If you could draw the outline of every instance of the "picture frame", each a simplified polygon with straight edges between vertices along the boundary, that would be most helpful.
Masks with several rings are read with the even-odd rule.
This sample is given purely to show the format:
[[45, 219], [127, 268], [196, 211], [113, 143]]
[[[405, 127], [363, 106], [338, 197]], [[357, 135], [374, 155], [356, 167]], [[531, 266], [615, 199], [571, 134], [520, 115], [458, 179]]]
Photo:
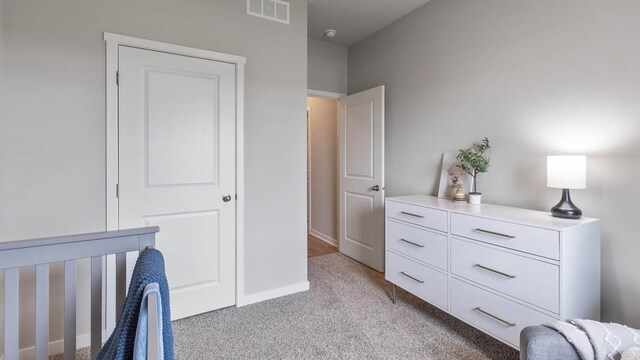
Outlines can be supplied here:
[[442, 154], [442, 159], [440, 179], [438, 193], [439, 198], [453, 199], [455, 193], [457, 188], [457, 184], [461, 182], [464, 184], [464, 190], [465, 196], [469, 194], [472, 181], [472, 177], [461, 168], [457, 158], [457, 153], [453, 152], [446, 152]]

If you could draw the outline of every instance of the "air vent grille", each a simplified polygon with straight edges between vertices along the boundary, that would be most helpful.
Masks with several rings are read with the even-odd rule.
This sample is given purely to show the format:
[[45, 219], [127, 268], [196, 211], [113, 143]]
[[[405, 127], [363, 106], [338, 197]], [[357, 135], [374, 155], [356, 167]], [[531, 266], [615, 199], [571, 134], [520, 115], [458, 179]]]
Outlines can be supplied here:
[[275, 21], [283, 23], [289, 24], [290, 12], [290, 5], [288, 2], [277, 0], [247, 0], [247, 12], [248, 14]]

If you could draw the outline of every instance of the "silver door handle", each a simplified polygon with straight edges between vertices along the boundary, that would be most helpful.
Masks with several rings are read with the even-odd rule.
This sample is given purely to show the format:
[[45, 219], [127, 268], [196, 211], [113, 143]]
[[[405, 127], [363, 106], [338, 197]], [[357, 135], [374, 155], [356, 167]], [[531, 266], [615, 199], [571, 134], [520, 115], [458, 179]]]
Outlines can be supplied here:
[[479, 307], [474, 308], [474, 310], [479, 312], [484, 315], [489, 317], [502, 323], [510, 327], [512, 327], [516, 326], [516, 323], [513, 323], [505, 320], [501, 318], [486, 311]]
[[376, 185], [372, 187], [371, 190], [376, 191], [376, 192], [382, 190], [386, 189], [383, 187], [378, 186], [380, 185]]
[[424, 281], [422, 280], [420, 280], [408, 274], [403, 271], [401, 271], [401, 274], [419, 283], [424, 283]]
[[399, 240], [409, 244], [422, 248], [426, 245], [419, 244], [403, 238], [402, 238]]
[[488, 230], [483, 229], [479, 228], [476, 228], [475, 230], [482, 233], [497, 236], [512, 239], [517, 237], [513, 235], [511, 235], [505, 234]]
[[222, 198], [222, 199], [224, 202], [228, 202], [231, 201], [232, 198], [230, 194], [224, 194]]
[[480, 264], [475, 264], [474, 266], [484, 270], [486, 270], [497, 274], [511, 279], [516, 278], [516, 276], [515, 275], [511, 275], [494, 269], [484, 266]]

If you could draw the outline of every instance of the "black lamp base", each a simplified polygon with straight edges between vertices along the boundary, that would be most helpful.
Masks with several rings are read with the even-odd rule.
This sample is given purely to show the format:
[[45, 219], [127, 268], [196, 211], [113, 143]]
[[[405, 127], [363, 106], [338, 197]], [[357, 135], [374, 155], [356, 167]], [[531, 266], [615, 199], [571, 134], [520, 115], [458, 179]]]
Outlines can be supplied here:
[[561, 201], [551, 209], [551, 212], [554, 217], [569, 219], [580, 219], [582, 216], [582, 211], [572, 203], [570, 196], [569, 189], [563, 189]]

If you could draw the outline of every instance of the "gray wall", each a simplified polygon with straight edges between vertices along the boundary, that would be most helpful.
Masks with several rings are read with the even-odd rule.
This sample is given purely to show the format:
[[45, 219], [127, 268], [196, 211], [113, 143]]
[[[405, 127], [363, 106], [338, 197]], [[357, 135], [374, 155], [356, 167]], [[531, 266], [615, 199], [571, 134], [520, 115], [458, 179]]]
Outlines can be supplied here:
[[[0, 141], [2, 138], [2, 128], [1, 124], [3, 107], [3, 101], [4, 75], [4, 0], [0, 0]], [[4, 153], [1, 149], [1, 143], [0, 146], [0, 235], [4, 227], [3, 220], [4, 220], [3, 211], [3, 184], [4, 180], [3, 175], [3, 163]], [[0, 288], [4, 289], [4, 276], [0, 276]], [[0, 323], [4, 324], [4, 310], [0, 316]], [[0, 329], [0, 336], [4, 338], [4, 333], [3, 329]], [[3, 297], [0, 303], [3, 303], [4, 299]]]
[[347, 93], [347, 48], [343, 46], [329, 43], [324, 41], [308, 38], [308, 88], [310, 89], [338, 93]]
[[[4, 73], [4, 64], [3, 60], [4, 54], [4, 0], [0, 0], [0, 120], [1, 122], [2, 117], [3, 101]], [[4, 154], [1, 150], [1, 144], [0, 146], [0, 239], [2, 238], [3, 220], [4, 220], [3, 211], [3, 160]], [[0, 139], [2, 139], [2, 127], [0, 122]]]
[[506, 0], [432, 0], [424, 6], [349, 49], [349, 92], [352, 93], [382, 84], [386, 85], [386, 183], [388, 196], [416, 193], [437, 194], [441, 154], [446, 151], [456, 151], [488, 135], [493, 144], [491, 172], [479, 176], [479, 188], [485, 195], [484, 201], [546, 211], [559, 200], [560, 190], [546, 188], [546, 155], [576, 153], [589, 155], [588, 189], [572, 191], [574, 200], [586, 215], [603, 219], [602, 268], [603, 319], [640, 327], [640, 277], [637, 257], [640, 252], [640, 241], [636, 227], [640, 177], [640, 149], [640, 40], [639, 1], [569, 0], [514, 1]]
[[253, 294], [306, 281], [306, 127], [305, 120], [307, 79], [307, 5], [305, 0], [291, 0], [291, 24], [287, 25], [246, 15], [245, 2], [236, 0], [188, 1], [119, 0], [104, 2], [69, 0], [52, 2], [44, 0], [5, 0], [4, 15], [6, 89], [1, 117], [4, 190], [2, 240], [7, 240], [101, 230], [105, 229], [105, 44], [101, 37], [104, 31], [238, 55], [247, 57], [245, 89], [245, 167], [246, 197], [245, 294]]
[[310, 230], [320, 235], [326, 240], [338, 245], [338, 226], [337, 221], [338, 201], [338, 183], [337, 124], [337, 101], [333, 100], [308, 97], [307, 104], [311, 107], [310, 116], [310, 134], [309, 138], [310, 164], [310, 201], [309, 205], [310, 215]]

